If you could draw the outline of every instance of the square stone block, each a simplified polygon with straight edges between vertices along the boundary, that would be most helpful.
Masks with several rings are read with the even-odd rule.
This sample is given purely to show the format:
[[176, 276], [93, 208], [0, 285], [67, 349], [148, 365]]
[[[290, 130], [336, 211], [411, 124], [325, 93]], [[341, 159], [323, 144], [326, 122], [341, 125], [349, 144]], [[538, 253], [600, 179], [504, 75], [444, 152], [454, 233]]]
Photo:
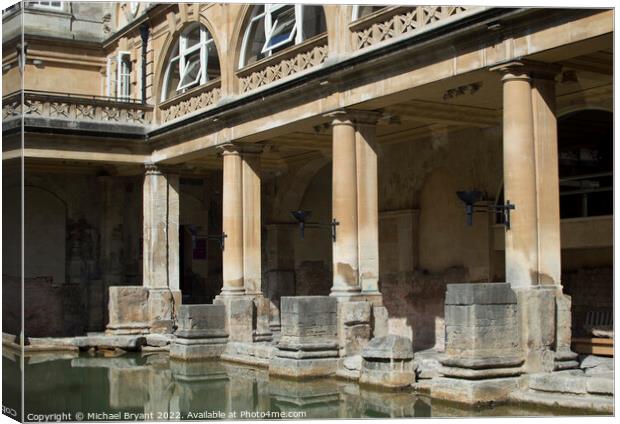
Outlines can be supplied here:
[[468, 305], [499, 304], [515, 304], [517, 301], [515, 293], [512, 291], [509, 283], [478, 283], [476, 284], [448, 284], [446, 294], [445, 305]]
[[281, 333], [283, 338], [287, 337], [302, 340], [336, 339], [337, 335], [337, 310], [338, 306], [337, 301], [334, 297], [324, 296], [301, 296], [299, 297], [283, 297], [281, 300]]
[[330, 376], [335, 374], [338, 362], [338, 358], [323, 358], [305, 359], [283, 358], [277, 356], [271, 359], [269, 366], [269, 374], [278, 376], [296, 378], [309, 378]]
[[106, 332], [113, 334], [140, 334], [148, 332], [149, 325], [148, 306], [148, 289], [142, 286], [113, 286], [109, 288], [109, 300], [108, 304], [109, 320]]
[[341, 305], [342, 320], [345, 325], [349, 325], [364, 324], [370, 323], [371, 319], [372, 305], [370, 302], [362, 301], [355, 301], [351, 302], [342, 302]]
[[180, 305], [178, 315], [178, 327], [175, 333], [176, 337], [187, 338], [201, 338], [226, 337], [227, 335], [225, 328], [226, 320], [226, 313], [224, 305], [203, 304], [197, 304], [195, 305]]

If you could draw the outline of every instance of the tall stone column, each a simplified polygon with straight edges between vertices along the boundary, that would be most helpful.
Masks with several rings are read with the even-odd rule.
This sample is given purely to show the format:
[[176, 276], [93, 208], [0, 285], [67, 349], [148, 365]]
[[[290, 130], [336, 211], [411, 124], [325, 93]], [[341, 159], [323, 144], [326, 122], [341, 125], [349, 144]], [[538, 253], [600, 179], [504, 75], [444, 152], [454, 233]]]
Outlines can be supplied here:
[[502, 68], [503, 76], [503, 156], [504, 178], [504, 199], [516, 205], [511, 214], [511, 228], [505, 232], [505, 256], [506, 278], [513, 288], [527, 288], [538, 284], [538, 244], [536, 167], [533, 112], [531, 89], [531, 80], [526, 67], [519, 63], [513, 63]]
[[537, 219], [538, 245], [538, 277], [540, 285], [553, 286], [561, 286], [561, 253], [560, 230], [558, 149], [557, 123], [555, 112], [555, 84], [554, 77], [559, 69], [551, 69], [547, 72], [533, 73], [532, 86], [532, 102], [534, 125], [534, 135], [536, 151], [536, 167], [538, 202]]
[[230, 296], [241, 295], [245, 294], [244, 281], [243, 240], [243, 205], [242, 172], [243, 168], [241, 154], [237, 146], [230, 144], [222, 147], [223, 167], [223, 204], [222, 208], [223, 226], [223, 231], [226, 236], [223, 254], [223, 284], [221, 296]]
[[557, 132], [554, 111], [554, 71], [558, 70], [551, 65], [525, 61], [506, 64], [495, 69], [503, 72], [503, 109], [504, 198], [516, 205], [511, 214], [511, 228], [505, 232], [506, 278], [517, 295], [520, 324], [520, 343], [525, 353], [525, 369], [529, 372], [551, 371], [555, 368], [569, 368], [574, 366], [574, 355], [563, 343], [558, 344], [558, 329], [570, 321], [570, 313], [558, 312], [567, 310], [560, 286], [561, 256], [559, 213], [559, 186], [557, 160]]
[[377, 115], [368, 115], [356, 118], [356, 156], [358, 221], [359, 278], [362, 293], [368, 300], [372, 300], [374, 304], [381, 304], [381, 294], [379, 290], [379, 227], [378, 185], [377, 147], [376, 142], [376, 125]]
[[252, 296], [262, 296], [261, 243], [261, 165], [260, 156], [263, 146], [249, 146], [244, 148], [242, 155], [242, 179], [243, 201], [243, 273], [245, 293]]
[[357, 199], [356, 131], [352, 117], [345, 112], [333, 114], [332, 129], [333, 134], [332, 179], [332, 217], [339, 222], [336, 239], [333, 244], [333, 285], [331, 291], [331, 296], [348, 297], [359, 295], [361, 290], [359, 283], [358, 218]]
[[179, 176], [170, 173], [165, 175], [160, 168], [152, 164], [147, 164], [143, 190], [143, 286], [148, 289], [148, 313], [150, 321], [150, 332], [170, 332], [176, 316], [176, 308], [180, 305], [179, 276]]

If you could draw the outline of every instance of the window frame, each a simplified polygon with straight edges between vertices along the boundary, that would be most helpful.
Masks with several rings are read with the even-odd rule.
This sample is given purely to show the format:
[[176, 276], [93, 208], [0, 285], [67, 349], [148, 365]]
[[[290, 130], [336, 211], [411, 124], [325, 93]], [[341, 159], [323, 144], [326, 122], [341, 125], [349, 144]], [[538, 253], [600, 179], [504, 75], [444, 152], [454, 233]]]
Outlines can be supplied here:
[[[318, 5], [290, 4], [267, 4], [252, 6], [254, 7], [263, 7], [263, 11], [250, 18], [246, 25], [241, 47], [238, 65], [238, 68], [241, 69], [248, 65], [247, 49], [250, 42], [250, 37], [251, 29], [256, 22], [263, 19], [263, 26], [265, 37], [265, 41], [260, 51], [265, 57], [269, 57], [276, 53], [275, 50], [294, 40], [294, 46], [305, 41], [303, 24], [304, 20], [304, 14], [303, 10], [304, 6], [308, 6], [322, 7]], [[273, 21], [273, 13], [286, 6], [294, 6], [295, 23], [290, 32], [289, 37], [270, 46], [269, 44], [272, 40], [273, 32], [277, 24], [277, 20]], [[251, 13], [255, 12], [253, 8], [249, 12]]]
[[[64, 2], [62, 1], [58, 2], [54, 1], [29, 1], [27, 6], [43, 9], [59, 11], [64, 11]], [[51, 3], [59, 3], [58, 5], [54, 5]]]
[[[107, 70], [106, 93], [107, 97], [112, 97], [118, 99], [130, 99], [131, 95], [131, 69], [123, 73], [123, 64], [127, 63], [131, 64], [131, 55], [129, 51], [120, 51], [113, 55], [109, 56], [108, 55], [106, 68]], [[112, 88], [116, 89], [113, 96], [112, 94]], [[111, 73], [114, 69], [115, 73]]]
[[[198, 23], [187, 28], [180, 34], [176, 42], [172, 53], [167, 62], [163, 80], [160, 101], [165, 101], [180, 94], [184, 91], [193, 87], [205, 84], [209, 81], [208, 72], [209, 54], [209, 48], [213, 43], [215, 49], [215, 43], [213, 38], [207, 28], [203, 25]], [[200, 69], [196, 78], [192, 81], [182, 84], [187, 75], [186, 62], [189, 56], [196, 52], [199, 51]], [[174, 61], [178, 62], [179, 78], [179, 82], [175, 90], [175, 94], [168, 97], [166, 96], [169, 89], [169, 80]], [[187, 35], [191, 32], [196, 29], [197, 26], [200, 31], [200, 38], [197, 44], [187, 47]]]

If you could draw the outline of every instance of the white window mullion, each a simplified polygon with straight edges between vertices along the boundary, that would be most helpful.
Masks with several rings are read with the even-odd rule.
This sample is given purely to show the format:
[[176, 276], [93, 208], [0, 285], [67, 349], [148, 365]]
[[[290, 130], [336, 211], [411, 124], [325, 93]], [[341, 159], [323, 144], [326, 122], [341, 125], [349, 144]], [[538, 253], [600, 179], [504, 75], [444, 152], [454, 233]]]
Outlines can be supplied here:
[[303, 40], [303, 4], [295, 4], [295, 26], [293, 31], [296, 31], [295, 36], [295, 44], [300, 44]]

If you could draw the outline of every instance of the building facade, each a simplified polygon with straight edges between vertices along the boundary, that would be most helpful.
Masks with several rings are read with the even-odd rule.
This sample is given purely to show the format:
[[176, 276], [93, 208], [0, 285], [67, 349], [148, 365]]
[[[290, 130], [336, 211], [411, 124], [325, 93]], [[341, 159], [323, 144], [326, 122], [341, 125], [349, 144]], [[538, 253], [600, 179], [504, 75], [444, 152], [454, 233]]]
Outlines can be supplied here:
[[[613, 152], [613, 10], [442, 6], [265, 5], [261, 4], [23, 2], [3, 12], [3, 268], [4, 333], [19, 334], [22, 315], [26, 337], [69, 337], [94, 332], [174, 332], [180, 305], [224, 303], [230, 318], [231, 298], [253, 299], [253, 334], [277, 339], [281, 326], [281, 297], [332, 296], [342, 303], [367, 302], [373, 311], [371, 337], [381, 334], [408, 338], [415, 351], [446, 351], [447, 285], [507, 282], [519, 301], [519, 345], [525, 349], [525, 368], [545, 369], [537, 352], [547, 349], [557, 355], [573, 337], [583, 336], [588, 314], [613, 309]], [[23, 264], [20, 257], [20, 221], [17, 206], [24, 195]], [[538, 323], [553, 320], [550, 337], [534, 335]], [[23, 265], [24, 311], [18, 308]], [[569, 322], [557, 317], [571, 309]], [[560, 350], [557, 340], [569, 330]]]

